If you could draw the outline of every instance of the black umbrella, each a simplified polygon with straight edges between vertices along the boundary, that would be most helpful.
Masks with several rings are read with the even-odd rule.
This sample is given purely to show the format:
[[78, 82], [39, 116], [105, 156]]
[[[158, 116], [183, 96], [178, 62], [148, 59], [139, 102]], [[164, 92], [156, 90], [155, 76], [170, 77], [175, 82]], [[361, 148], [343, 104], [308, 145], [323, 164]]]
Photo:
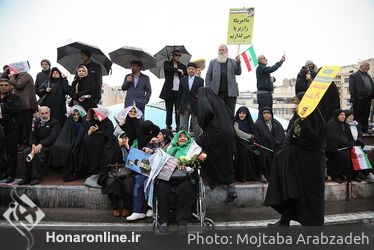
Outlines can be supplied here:
[[169, 46], [171, 45], [167, 46], [166, 46], [158, 52], [155, 56], [157, 62], [155, 68], [150, 69], [151, 72], [159, 78], [164, 78], [164, 62], [167, 60], [171, 60], [171, 53], [175, 50], [176, 50], [180, 51], [182, 56], [181, 59], [181, 63], [182, 63], [187, 66], [192, 56], [189, 53], [183, 45], [178, 45]]
[[131, 69], [131, 62], [134, 61], [138, 61], [142, 62], [143, 66], [142, 65], [142, 70], [145, 70], [153, 68], [156, 66], [156, 60], [153, 55], [152, 55], [140, 48], [125, 46], [122, 47], [114, 51], [109, 53], [110, 58], [112, 62], [117, 64], [127, 69]]
[[88, 49], [91, 53], [91, 60], [101, 65], [102, 75], [108, 75], [111, 69], [112, 62], [105, 55], [98, 47], [90, 45], [80, 42], [75, 42], [70, 44], [57, 48], [57, 62], [68, 70], [72, 74], [76, 74], [76, 69], [78, 65], [82, 63], [80, 56], [82, 49]]

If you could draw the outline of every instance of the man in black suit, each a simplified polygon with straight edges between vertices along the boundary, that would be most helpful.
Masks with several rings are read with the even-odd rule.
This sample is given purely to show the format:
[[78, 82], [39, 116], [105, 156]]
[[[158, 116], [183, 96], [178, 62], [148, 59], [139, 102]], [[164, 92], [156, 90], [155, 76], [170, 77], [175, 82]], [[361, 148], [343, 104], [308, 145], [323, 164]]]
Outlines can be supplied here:
[[191, 116], [191, 125], [193, 129], [194, 135], [196, 138], [201, 134], [202, 130], [198, 125], [197, 116], [197, 91], [200, 87], [204, 87], [204, 80], [200, 77], [196, 75], [197, 65], [194, 63], [188, 63], [187, 68], [188, 76], [182, 77], [179, 89], [178, 102], [178, 112], [180, 116], [180, 129], [188, 131], [189, 125], [189, 120]]
[[371, 101], [374, 96], [374, 85], [373, 80], [369, 74], [367, 73], [370, 68], [370, 64], [366, 61], [361, 63], [358, 71], [350, 75], [349, 80], [349, 90], [351, 97], [353, 109], [356, 119], [361, 126], [362, 133], [368, 132], [368, 122], [370, 111]]
[[181, 58], [181, 52], [175, 49], [172, 53], [172, 61], [165, 61], [164, 65], [165, 81], [162, 89], [160, 95], [161, 99], [165, 100], [166, 114], [166, 124], [167, 128], [171, 130], [173, 107], [175, 107], [175, 112], [176, 130], [179, 130], [179, 117], [177, 113], [177, 103], [179, 87], [181, 78], [187, 74], [186, 66], [180, 62]]

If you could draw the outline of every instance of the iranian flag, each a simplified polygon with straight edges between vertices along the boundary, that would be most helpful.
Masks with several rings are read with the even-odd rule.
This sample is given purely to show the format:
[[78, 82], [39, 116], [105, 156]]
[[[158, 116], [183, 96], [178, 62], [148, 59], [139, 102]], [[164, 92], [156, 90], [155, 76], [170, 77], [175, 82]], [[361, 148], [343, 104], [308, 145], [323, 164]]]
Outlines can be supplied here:
[[360, 171], [358, 170], [372, 169], [372, 167], [367, 155], [360, 146], [355, 146], [351, 149], [350, 154], [351, 158], [354, 170]]
[[241, 54], [246, 64], [249, 73], [254, 67], [256, 67], [258, 65], [258, 61], [254, 50], [253, 46], [250, 46], [248, 49]]

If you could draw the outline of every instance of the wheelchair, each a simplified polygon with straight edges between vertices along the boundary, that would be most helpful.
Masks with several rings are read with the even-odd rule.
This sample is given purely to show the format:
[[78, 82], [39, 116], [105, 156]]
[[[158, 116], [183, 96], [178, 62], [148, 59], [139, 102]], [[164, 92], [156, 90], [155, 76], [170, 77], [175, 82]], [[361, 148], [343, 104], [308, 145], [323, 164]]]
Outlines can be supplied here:
[[[200, 232], [204, 232], [210, 230], [214, 230], [215, 226], [214, 221], [206, 216], [206, 200], [205, 186], [203, 180], [201, 176], [201, 166], [198, 166], [194, 171], [194, 172], [190, 174], [191, 181], [196, 192], [197, 192], [196, 209], [192, 214], [193, 218], [196, 219], [199, 224]], [[159, 219], [158, 210], [158, 203], [157, 194], [158, 178], [155, 181], [155, 190], [153, 198], [153, 231], [156, 232], [159, 224], [158, 217]]]

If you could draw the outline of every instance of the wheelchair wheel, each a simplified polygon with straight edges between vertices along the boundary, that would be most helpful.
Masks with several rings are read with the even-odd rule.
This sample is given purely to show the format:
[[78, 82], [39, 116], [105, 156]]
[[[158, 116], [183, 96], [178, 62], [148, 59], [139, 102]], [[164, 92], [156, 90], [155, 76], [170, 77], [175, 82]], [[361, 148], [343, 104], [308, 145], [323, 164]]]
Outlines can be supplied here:
[[215, 230], [215, 226], [213, 220], [209, 219], [210, 218], [205, 218], [204, 221], [203, 226], [205, 227], [201, 228], [205, 231], [209, 230], [213, 230], [213, 231]]

